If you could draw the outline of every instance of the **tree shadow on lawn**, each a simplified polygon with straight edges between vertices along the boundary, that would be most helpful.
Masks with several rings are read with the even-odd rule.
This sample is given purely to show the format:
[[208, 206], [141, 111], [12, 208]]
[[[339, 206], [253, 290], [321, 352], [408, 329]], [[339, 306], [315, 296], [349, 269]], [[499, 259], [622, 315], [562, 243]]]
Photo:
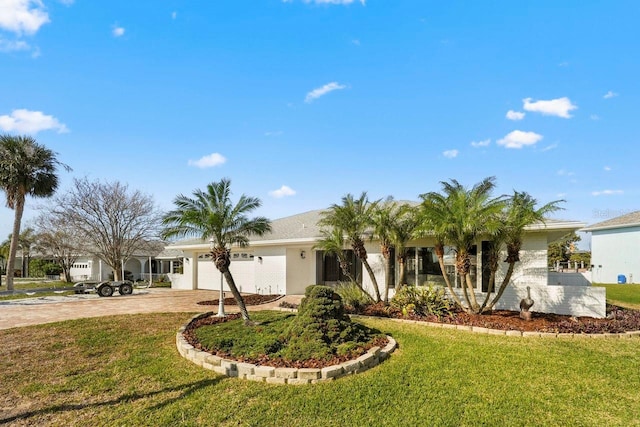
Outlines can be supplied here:
[[209, 379], [162, 389], [145, 393], [139, 393], [125, 394], [113, 399], [99, 402], [83, 403], [79, 403], [75, 404], [71, 403], [60, 404], [35, 410], [9, 416], [5, 418], [0, 418], [0, 424], [3, 424], [20, 420], [24, 420], [41, 415], [46, 414], [80, 410], [88, 408], [96, 408], [116, 405], [124, 401], [125, 402], [135, 401], [155, 396], [160, 394], [181, 391], [179, 395], [173, 398], [169, 398], [149, 408], [155, 410], [166, 406], [176, 401], [189, 396], [200, 389], [215, 385], [225, 378], [220, 376], [219, 378]]

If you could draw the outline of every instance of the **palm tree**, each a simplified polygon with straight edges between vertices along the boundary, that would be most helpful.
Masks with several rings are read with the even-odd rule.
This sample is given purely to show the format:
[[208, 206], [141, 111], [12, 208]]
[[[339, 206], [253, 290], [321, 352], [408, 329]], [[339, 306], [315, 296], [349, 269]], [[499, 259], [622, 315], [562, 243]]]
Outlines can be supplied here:
[[357, 200], [350, 193], [342, 198], [342, 205], [334, 204], [327, 210], [323, 212], [319, 224], [322, 227], [334, 228], [341, 231], [346, 237], [356, 256], [362, 263], [368, 274], [373, 286], [377, 302], [381, 301], [380, 291], [378, 285], [375, 275], [367, 259], [368, 257], [364, 242], [364, 239], [367, 233], [371, 233], [374, 213], [379, 201], [369, 202], [366, 192], [363, 192]]
[[211, 253], [213, 262], [224, 277], [237, 303], [246, 324], [250, 322], [249, 315], [242, 297], [237, 288], [229, 268], [230, 262], [230, 249], [233, 244], [243, 247], [249, 246], [249, 237], [254, 235], [261, 236], [271, 231], [270, 221], [264, 217], [248, 218], [248, 214], [261, 206], [260, 199], [242, 194], [235, 205], [231, 201], [230, 179], [222, 179], [221, 181], [208, 184], [205, 191], [195, 189], [192, 199], [181, 194], [174, 199], [175, 209], [164, 214], [162, 221], [165, 228], [162, 233], [162, 238], [169, 238], [195, 236], [207, 241], [212, 239], [213, 245]]
[[[500, 299], [510, 280], [513, 273], [515, 264], [520, 261], [520, 251], [525, 228], [535, 223], [545, 223], [545, 216], [562, 209], [559, 205], [565, 200], [558, 200], [550, 202], [536, 209], [537, 200], [527, 193], [514, 191], [514, 193], [506, 203], [502, 216], [502, 225], [495, 232], [493, 236], [489, 258], [490, 278], [488, 291], [480, 311], [490, 311]], [[495, 285], [495, 280], [499, 259], [499, 251], [504, 244], [506, 246], [507, 256], [505, 260], [508, 264], [508, 268], [499, 289], [492, 301], [488, 303], [491, 294]]]
[[396, 286], [396, 291], [406, 283], [406, 271], [407, 249], [407, 244], [411, 239], [415, 237], [415, 233], [418, 226], [418, 217], [416, 209], [407, 204], [398, 206], [398, 219], [390, 224], [390, 241], [395, 249], [396, 259], [398, 262], [398, 282]]
[[58, 161], [54, 152], [39, 144], [32, 137], [22, 136], [0, 135], [0, 188], [6, 193], [6, 206], [15, 211], [9, 254], [7, 261], [7, 290], [13, 290], [13, 276], [15, 259], [22, 217], [24, 210], [26, 196], [39, 197], [49, 197], [53, 195], [59, 184], [57, 172], [57, 166], [62, 166], [69, 171], [69, 167]]
[[392, 279], [391, 275], [393, 262], [392, 253], [395, 250], [399, 264], [400, 273], [398, 286], [402, 286], [405, 280], [406, 243], [411, 239], [415, 225], [415, 218], [409, 205], [395, 202], [392, 197], [388, 197], [383, 203], [379, 203], [374, 213], [373, 220], [373, 237], [379, 240], [382, 254], [385, 261], [385, 278], [384, 301], [388, 303], [388, 297], [390, 285]]
[[329, 230], [321, 230], [321, 238], [312, 248], [324, 251], [325, 255], [328, 254], [334, 255], [337, 257], [340, 268], [344, 276], [346, 276], [349, 280], [352, 283], [360, 289], [362, 293], [372, 300], [374, 299], [363, 287], [361, 283], [354, 276], [351, 271], [351, 262], [345, 248], [345, 241], [344, 236], [341, 230], [337, 228], [333, 228]]
[[[466, 304], [465, 311], [476, 313], [480, 312], [480, 306], [477, 301], [473, 284], [469, 273], [471, 267], [470, 252], [479, 235], [486, 234], [492, 235], [501, 225], [500, 214], [504, 206], [504, 197], [492, 198], [492, 192], [495, 187], [495, 177], [489, 177], [468, 189], [455, 180], [448, 182], [441, 182], [443, 193], [432, 192], [421, 195], [422, 201], [422, 212], [426, 228], [431, 228], [438, 244], [436, 248], [436, 253], [443, 269], [443, 250], [438, 251], [438, 245], [442, 249], [447, 243], [453, 247], [456, 253], [456, 269], [463, 282], [462, 288]], [[446, 282], [453, 296], [450, 282]], [[447, 281], [446, 271], [442, 271]]]

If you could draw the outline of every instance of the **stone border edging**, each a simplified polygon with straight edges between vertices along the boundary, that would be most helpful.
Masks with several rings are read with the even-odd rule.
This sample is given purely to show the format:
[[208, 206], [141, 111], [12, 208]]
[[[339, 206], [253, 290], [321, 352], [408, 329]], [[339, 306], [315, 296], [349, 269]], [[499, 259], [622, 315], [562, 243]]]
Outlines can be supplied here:
[[275, 384], [312, 384], [331, 381], [344, 376], [360, 373], [380, 364], [384, 360], [397, 348], [397, 343], [391, 336], [387, 336], [389, 343], [383, 348], [373, 347], [361, 356], [353, 360], [323, 368], [280, 368], [250, 364], [226, 359], [195, 348], [184, 338], [183, 333], [190, 322], [212, 313], [206, 313], [193, 316], [188, 323], [180, 328], [176, 335], [176, 346], [181, 356], [204, 368], [225, 376]]
[[640, 337], [640, 331], [631, 331], [619, 333], [602, 333], [592, 334], [570, 333], [557, 333], [543, 332], [493, 329], [475, 326], [440, 323], [406, 319], [388, 318], [350, 314], [351, 317], [376, 320], [377, 319], [390, 320], [395, 322], [415, 324], [444, 329], [453, 329], [481, 334], [500, 335], [519, 337], [540, 337], [563, 338], [570, 338], [574, 337], [579, 338], [623, 338]]

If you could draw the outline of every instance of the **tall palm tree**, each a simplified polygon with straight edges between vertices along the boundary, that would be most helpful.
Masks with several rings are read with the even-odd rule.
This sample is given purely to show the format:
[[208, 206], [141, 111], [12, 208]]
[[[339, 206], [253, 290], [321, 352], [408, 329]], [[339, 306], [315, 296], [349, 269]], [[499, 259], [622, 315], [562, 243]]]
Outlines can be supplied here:
[[373, 286], [377, 302], [381, 301], [380, 291], [378, 285], [375, 275], [367, 259], [368, 257], [364, 241], [366, 235], [371, 233], [374, 213], [379, 201], [370, 202], [365, 191], [356, 199], [351, 193], [344, 196], [340, 205], [334, 204], [327, 210], [323, 212], [319, 224], [322, 227], [335, 228], [342, 231], [353, 250], [357, 258], [361, 261], [367, 272]]
[[398, 263], [398, 282], [396, 286], [396, 293], [406, 282], [406, 271], [407, 249], [407, 243], [414, 238], [419, 222], [419, 217], [415, 208], [407, 204], [399, 205], [398, 219], [390, 224], [390, 240], [395, 250], [396, 259]]
[[385, 261], [385, 276], [384, 301], [388, 303], [388, 297], [391, 280], [392, 264], [395, 260], [391, 258], [393, 251], [395, 251], [400, 270], [398, 287], [402, 286], [405, 280], [406, 243], [411, 239], [415, 226], [415, 218], [409, 205], [395, 202], [391, 196], [383, 202], [378, 204], [373, 217], [373, 237], [378, 239], [380, 244], [382, 254]]
[[242, 195], [234, 205], [231, 200], [231, 182], [227, 178], [220, 181], [207, 184], [206, 191], [194, 190], [192, 198], [181, 195], [177, 196], [174, 201], [176, 208], [166, 213], [161, 221], [165, 227], [162, 233], [162, 238], [189, 237], [199, 237], [205, 241], [212, 239], [213, 245], [211, 255], [216, 267], [224, 277], [237, 303], [246, 324], [250, 322], [249, 315], [242, 297], [236, 286], [234, 279], [229, 269], [230, 263], [230, 249], [233, 244], [243, 247], [249, 246], [249, 237], [254, 235], [261, 236], [271, 231], [270, 221], [264, 217], [249, 218], [248, 214], [261, 206], [261, 199]]
[[[462, 289], [467, 306], [463, 308], [469, 312], [478, 313], [480, 309], [470, 275], [471, 263], [470, 252], [479, 235], [486, 234], [492, 235], [501, 225], [500, 214], [504, 206], [504, 197], [492, 198], [492, 192], [495, 187], [495, 177], [488, 177], [468, 190], [453, 178], [450, 182], [441, 182], [443, 193], [432, 192], [421, 195], [423, 217], [427, 224], [427, 228], [431, 227], [441, 244], [448, 244], [454, 247], [456, 254], [456, 269], [463, 282]], [[444, 255], [436, 250], [439, 260]], [[441, 268], [445, 265], [441, 259]]]
[[321, 239], [314, 245], [314, 249], [318, 249], [324, 251], [324, 253], [334, 255], [337, 257], [340, 268], [344, 276], [348, 278], [350, 282], [356, 285], [369, 299], [373, 300], [374, 298], [364, 289], [362, 285], [352, 273], [351, 270], [351, 262], [345, 248], [345, 241], [343, 233], [339, 228], [333, 228], [329, 230], [321, 230]]
[[6, 135], [0, 135], [0, 188], [6, 193], [6, 206], [15, 211], [9, 255], [7, 261], [7, 290], [13, 290], [13, 276], [15, 259], [23, 212], [27, 195], [34, 197], [49, 197], [53, 195], [59, 184], [57, 172], [57, 167], [62, 166], [69, 171], [69, 167], [58, 161], [54, 152], [44, 146], [37, 143], [32, 137]]
[[[536, 209], [537, 200], [527, 193], [515, 191], [513, 195], [507, 201], [502, 216], [502, 225], [494, 232], [489, 257], [490, 278], [488, 291], [481, 309], [483, 311], [490, 311], [500, 299], [510, 280], [513, 273], [515, 264], [520, 261], [520, 252], [525, 228], [535, 223], [545, 223], [545, 216], [563, 209], [559, 205], [565, 200], [558, 200], [550, 202]], [[498, 291], [489, 304], [488, 301], [495, 285], [495, 279], [498, 268], [499, 252], [503, 245], [506, 246], [507, 256], [505, 260], [508, 264], [508, 269]]]

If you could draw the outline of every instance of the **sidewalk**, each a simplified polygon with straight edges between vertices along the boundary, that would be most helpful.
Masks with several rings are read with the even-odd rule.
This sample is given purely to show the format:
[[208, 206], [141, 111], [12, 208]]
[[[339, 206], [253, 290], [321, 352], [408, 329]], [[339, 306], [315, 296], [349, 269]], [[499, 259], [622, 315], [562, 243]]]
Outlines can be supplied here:
[[[133, 295], [121, 296], [116, 293], [113, 297], [103, 298], [93, 295], [83, 295], [63, 297], [48, 297], [20, 300], [8, 301], [0, 303], [0, 329], [5, 329], [74, 319], [115, 315], [161, 312], [185, 312], [200, 313], [210, 311], [217, 311], [217, 306], [205, 305], [197, 305], [198, 301], [213, 300], [218, 298], [218, 291], [200, 290], [175, 290], [162, 288], [152, 289], [134, 290]], [[270, 309], [276, 308], [283, 301], [299, 303], [302, 296], [287, 296], [271, 303], [246, 307], [251, 311]], [[225, 312], [237, 312], [237, 307], [226, 305]]]

